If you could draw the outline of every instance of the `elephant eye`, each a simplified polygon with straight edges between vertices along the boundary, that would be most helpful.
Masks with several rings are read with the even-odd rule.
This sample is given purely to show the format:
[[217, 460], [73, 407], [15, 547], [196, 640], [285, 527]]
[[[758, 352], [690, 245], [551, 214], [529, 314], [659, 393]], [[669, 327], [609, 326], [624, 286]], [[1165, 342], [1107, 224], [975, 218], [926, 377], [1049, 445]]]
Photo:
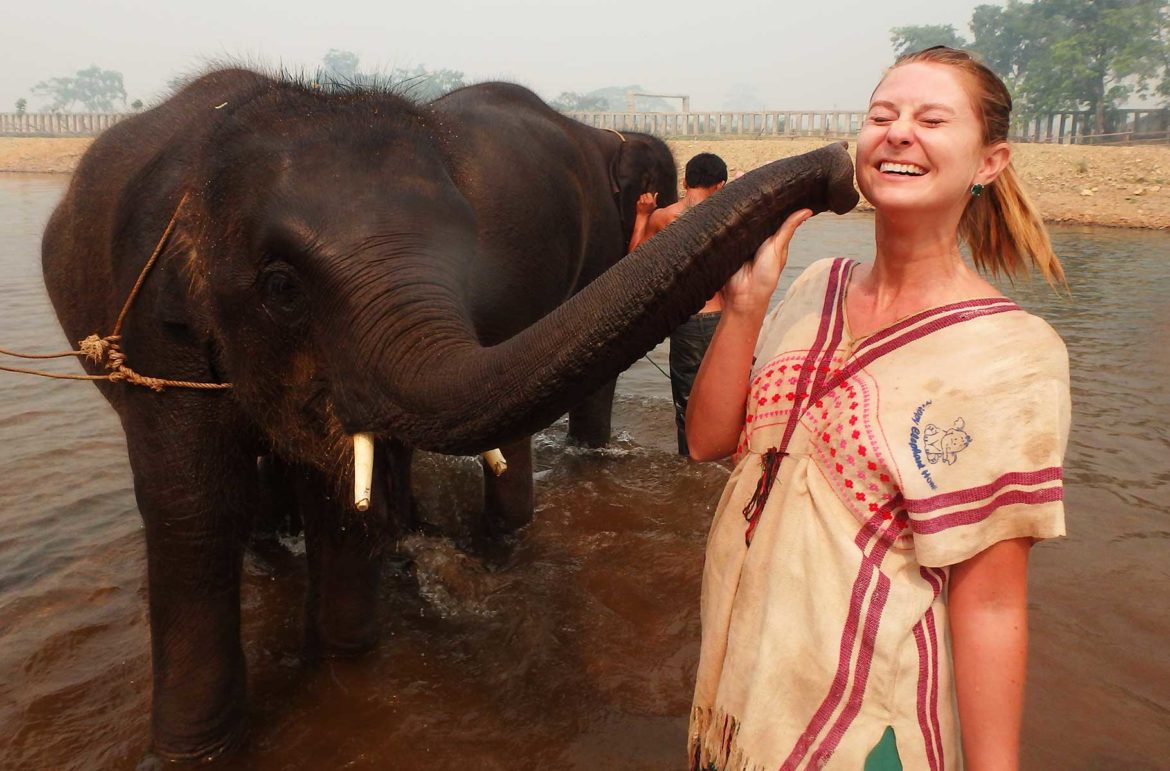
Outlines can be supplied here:
[[261, 288], [263, 306], [273, 318], [279, 321], [290, 322], [299, 319], [307, 306], [300, 282], [294, 270], [286, 264], [274, 263], [264, 269], [259, 283]]

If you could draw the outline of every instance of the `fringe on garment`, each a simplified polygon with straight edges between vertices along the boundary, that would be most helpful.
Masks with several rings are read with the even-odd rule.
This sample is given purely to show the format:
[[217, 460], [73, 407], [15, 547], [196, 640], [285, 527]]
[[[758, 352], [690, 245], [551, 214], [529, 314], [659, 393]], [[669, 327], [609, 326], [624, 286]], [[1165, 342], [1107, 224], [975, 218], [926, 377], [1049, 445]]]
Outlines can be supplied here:
[[738, 743], [739, 720], [721, 710], [713, 710], [707, 707], [693, 707], [688, 734], [688, 754], [690, 771], [765, 771], [765, 766], [749, 759]]

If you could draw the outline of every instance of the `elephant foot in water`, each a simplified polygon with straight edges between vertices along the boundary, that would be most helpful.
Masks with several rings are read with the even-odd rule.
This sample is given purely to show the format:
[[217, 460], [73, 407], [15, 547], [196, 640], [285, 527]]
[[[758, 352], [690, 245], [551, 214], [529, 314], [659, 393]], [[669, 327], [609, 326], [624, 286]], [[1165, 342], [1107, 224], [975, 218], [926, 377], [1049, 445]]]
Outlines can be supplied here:
[[534, 505], [531, 439], [527, 437], [499, 448], [507, 461], [507, 470], [498, 478], [481, 458], [416, 452], [412, 468], [414, 525], [426, 535], [449, 538], [463, 548], [482, 556], [488, 556], [507, 546], [513, 535], [533, 520]]
[[149, 771], [200, 766], [235, 753], [245, 744], [248, 732], [244, 678], [241, 666], [238, 679], [234, 681], [229, 691], [220, 694], [215, 704], [195, 704], [178, 705], [172, 699], [161, 709], [157, 701], [153, 708], [152, 737], [151, 745], [136, 767], [136, 771]]
[[611, 436], [612, 408], [616, 385], [616, 378], [603, 386], [570, 410], [569, 417], [568, 442], [586, 448], [595, 449], [604, 447], [609, 444]]
[[494, 540], [505, 539], [532, 521], [535, 506], [533, 474], [533, 458], [531, 437], [526, 437], [500, 448], [508, 464], [506, 471], [498, 477], [492, 473], [486, 462], [482, 460], [484, 479], [484, 524], [488, 538]]
[[222, 758], [234, 755], [246, 744], [246, 731], [242, 726], [236, 731], [222, 739], [206, 745], [203, 749], [186, 752], [166, 752], [160, 749], [150, 749], [135, 766], [135, 771], [175, 771], [186, 768], [194, 769], [201, 768]]

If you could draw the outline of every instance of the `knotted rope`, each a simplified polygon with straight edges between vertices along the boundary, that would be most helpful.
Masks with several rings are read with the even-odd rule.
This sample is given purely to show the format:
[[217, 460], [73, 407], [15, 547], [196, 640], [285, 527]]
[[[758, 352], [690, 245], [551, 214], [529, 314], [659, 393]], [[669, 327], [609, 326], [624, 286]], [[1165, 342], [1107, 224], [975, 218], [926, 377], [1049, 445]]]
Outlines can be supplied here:
[[97, 364], [104, 364], [109, 373], [104, 375], [80, 375], [60, 374], [0, 365], [0, 371], [32, 375], [56, 379], [121, 382], [147, 387], [159, 392], [168, 387], [173, 387], [203, 390], [219, 390], [231, 388], [231, 383], [215, 383], [182, 381], [146, 376], [136, 372], [126, 364], [126, 357], [120, 346], [122, 325], [149, 272], [164, 249], [188, 197], [186, 192], [181, 199], [150, 257], [142, 269], [119, 314], [112, 333], [106, 336], [100, 336], [95, 333], [80, 341], [78, 350], [48, 354], [28, 354], [0, 349], [0, 355], [29, 359], [48, 359], [82, 355]]

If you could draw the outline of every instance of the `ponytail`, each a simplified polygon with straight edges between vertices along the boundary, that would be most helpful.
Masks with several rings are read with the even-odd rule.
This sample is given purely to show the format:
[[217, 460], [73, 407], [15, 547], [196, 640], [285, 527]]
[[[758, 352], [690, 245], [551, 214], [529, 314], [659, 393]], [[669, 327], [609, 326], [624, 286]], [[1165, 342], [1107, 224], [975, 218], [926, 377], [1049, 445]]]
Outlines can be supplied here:
[[1049, 284], [1054, 287], [1067, 285], [1062, 265], [1052, 248], [1049, 236], [1035, 207], [1021, 186], [1013, 165], [1009, 162], [994, 181], [987, 185], [983, 194], [972, 198], [960, 220], [959, 233], [970, 249], [974, 263], [980, 270], [994, 276], [1002, 274], [1012, 278], [1028, 272], [1030, 267], [1037, 269]]

